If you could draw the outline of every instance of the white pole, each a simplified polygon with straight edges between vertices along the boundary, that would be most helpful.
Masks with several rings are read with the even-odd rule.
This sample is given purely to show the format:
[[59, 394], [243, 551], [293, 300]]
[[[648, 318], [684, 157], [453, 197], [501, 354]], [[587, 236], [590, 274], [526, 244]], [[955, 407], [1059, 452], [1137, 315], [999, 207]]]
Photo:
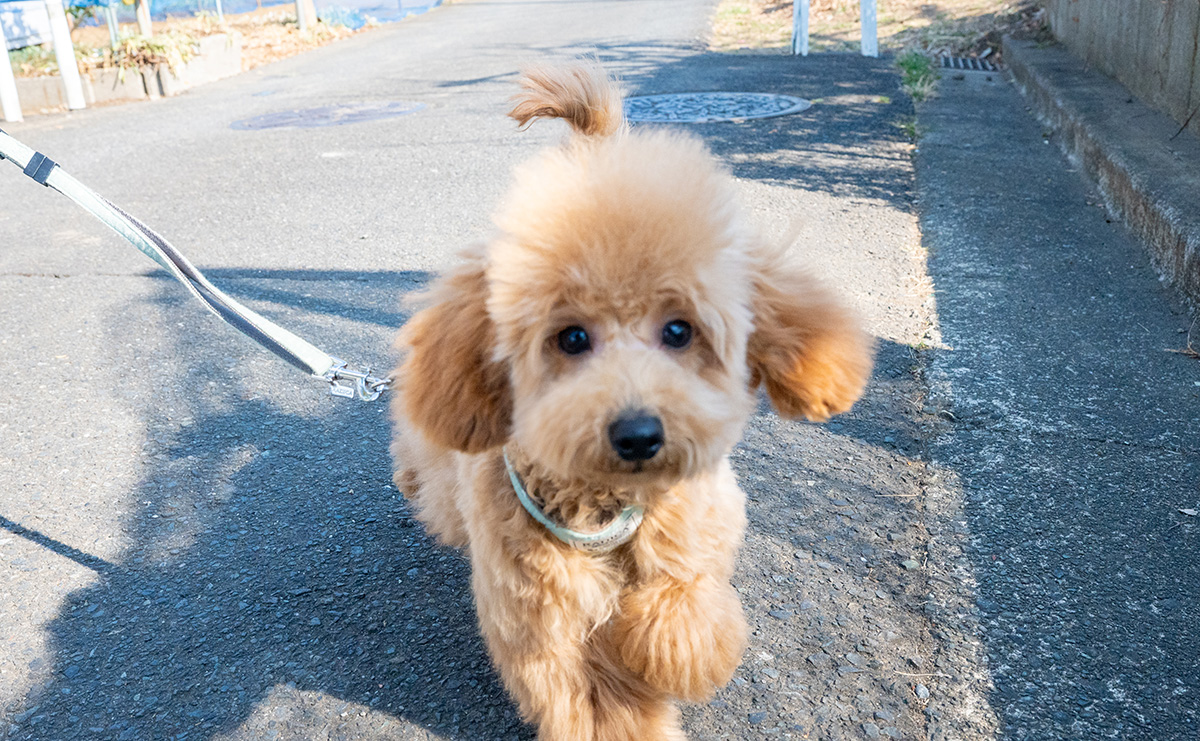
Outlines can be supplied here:
[[104, 5], [104, 12], [109, 33], [110, 39], [110, 46], [114, 51], [119, 47], [119, 29], [117, 20], [116, 9], [111, 2]]
[[0, 51], [4, 56], [3, 63], [0, 63], [0, 109], [3, 113], [4, 120], [10, 122], [19, 122], [23, 120], [10, 59], [8, 55], [7, 42], [3, 30], [2, 24], [0, 24]]
[[876, 0], [860, 0], [861, 36], [861, 52], [863, 56], [874, 57], [879, 57], [877, 27]]
[[148, 0], [136, 0], [135, 5], [135, 14], [140, 36], [149, 37], [153, 35], [150, 5]]
[[78, 110], [86, 107], [82, 86], [62, 0], [44, 0], [49, 15], [51, 32], [56, 58], [67, 95], [68, 109]]
[[793, 55], [807, 56], [809, 52], [809, 24], [810, 0], [793, 0], [793, 29], [791, 43], [791, 50]]

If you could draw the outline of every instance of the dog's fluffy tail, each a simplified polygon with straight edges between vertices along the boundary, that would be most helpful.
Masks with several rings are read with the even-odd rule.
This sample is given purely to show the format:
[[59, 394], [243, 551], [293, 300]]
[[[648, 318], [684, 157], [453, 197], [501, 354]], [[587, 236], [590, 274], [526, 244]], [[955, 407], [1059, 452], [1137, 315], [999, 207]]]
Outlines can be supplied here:
[[621, 91], [613, 80], [595, 63], [580, 62], [572, 65], [560, 67], [540, 66], [525, 71], [520, 82], [523, 91], [512, 98], [514, 106], [508, 115], [524, 127], [539, 118], [561, 118], [568, 122], [574, 131], [586, 137], [608, 137], [622, 131], [625, 126]]

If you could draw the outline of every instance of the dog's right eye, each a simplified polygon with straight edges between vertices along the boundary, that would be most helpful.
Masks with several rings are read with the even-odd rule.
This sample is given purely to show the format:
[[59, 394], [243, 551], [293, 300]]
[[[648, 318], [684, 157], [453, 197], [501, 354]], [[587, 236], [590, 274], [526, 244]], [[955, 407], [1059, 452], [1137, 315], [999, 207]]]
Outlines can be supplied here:
[[568, 355], [576, 355], [585, 352], [591, 348], [590, 340], [587, 332], [584, 328], [577, 326], [572, 326], [564, 329], [558, 333], [557, 340], [560, 350]]

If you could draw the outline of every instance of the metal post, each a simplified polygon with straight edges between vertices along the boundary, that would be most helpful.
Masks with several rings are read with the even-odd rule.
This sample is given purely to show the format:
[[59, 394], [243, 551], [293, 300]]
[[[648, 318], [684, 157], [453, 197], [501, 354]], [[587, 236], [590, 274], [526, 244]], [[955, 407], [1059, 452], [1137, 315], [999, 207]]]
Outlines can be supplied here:
[[147, 37], [153, 36], [149, 0], [136, 0], [135, 9], [136, 13], [136, 17], [140, 35]]
[[44, 0], [49, 15], [51, 34], [56, 58], [67, 96], [68, 108], [72, 110], [78, 110], [86, 107], [82, 86], [62, 0]]
[[0, 110], [3, 114], [4, 120], [8, 122], [19, 122], [23, 120], [10, 59], [8, 55], [7, 42], [3, 30], [2, 24], [0, 24], [0, 51], [4, 56], [3, 63], [0, 63]]
[[114, 4], [115, 0], [110, 0], [104, 7], [104, 12], [110, 37], [110, 46], [115, 51], [118, 47], [120, 42], [116, 8]]
[[809, 24], [810, 0], [793, 0], [793, 28], [791, 42], [791, 50], [793, 55], [807, 56], [809, 52]]
[[314, 24], [317, 18], [313, 0], [295, 0], [299, 30], [303, 33], [308, 31], [310, 27]]
[[222, 0], [215, 0], [216, 10], [217, 15], [219, 24], [223, 26], [225, 23], [225, 21], [223, 13]]
[[860, 0], [861, 38], [861, 55], [871, 57], [879, 57], [878, 44], [876, 0]]

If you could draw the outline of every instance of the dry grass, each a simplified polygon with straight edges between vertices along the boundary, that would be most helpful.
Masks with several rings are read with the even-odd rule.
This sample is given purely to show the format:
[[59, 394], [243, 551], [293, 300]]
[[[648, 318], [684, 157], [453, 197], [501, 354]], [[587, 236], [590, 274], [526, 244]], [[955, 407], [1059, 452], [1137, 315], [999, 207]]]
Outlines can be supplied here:
[[275, 8], [241, 15], [226, 17], [229, 27], [243, 34], [243, 70], [247, 70], [349, 37], [376, 27], [372, 24], [356, 30], [338, 25], [330, 25], [320, 21], [306, 33], [300, 33], [293, 7], [289, 12]]
[[1168, 349], [1168, 352], [1177, 353], [1195, 359], [1200, 359], [1200, 352], [1195, 349], [1192, 344], [1192, 331], [1195, 327], [1198, 320], [1193, 321], [1187, 333], [1186, 346], [1182, 349]]
[[[1033, 0], [879, 0], [877, 23], [881, 51], [895, 53], [912, 49], [930, 55], [982, 56], [998, 54], [1001, 33], [1036, 35], [1044, 32], [1042, 19]], [[792, 2], [788, 0], [723, 0], [714, 17], [710, 48], [719, 51], [733, 52], [747, 50], [785, 50], [789, 47], [792, 21]], [[859, 0], [812, 0], [810, 8], [810, 52], [857, 51], [859, 47]]]

